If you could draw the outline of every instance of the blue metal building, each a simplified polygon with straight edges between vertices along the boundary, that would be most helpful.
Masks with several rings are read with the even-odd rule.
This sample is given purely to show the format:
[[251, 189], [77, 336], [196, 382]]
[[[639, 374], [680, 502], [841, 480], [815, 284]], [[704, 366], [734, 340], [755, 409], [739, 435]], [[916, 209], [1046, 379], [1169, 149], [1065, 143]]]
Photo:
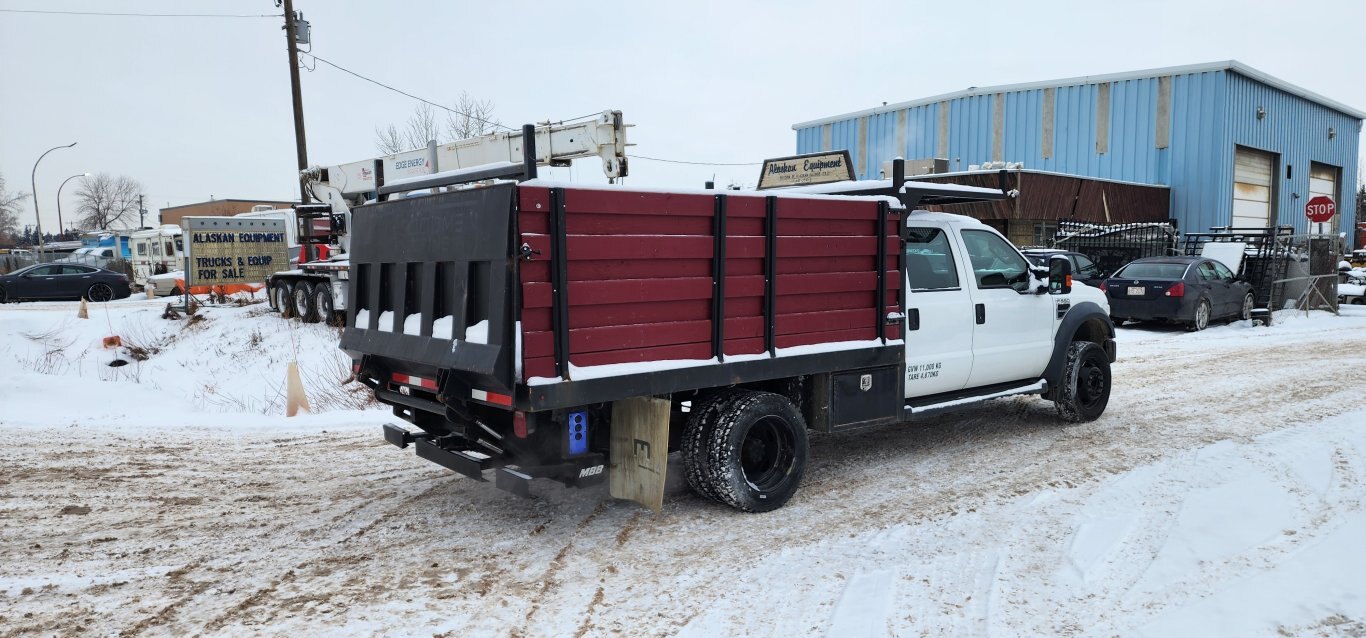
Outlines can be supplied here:
[[1340, 212], [1328, 228], [1351, 233], [1361, 126], [1365, 113], [1267, 75], [1234, 60], [1204, 64], [968, 90], [795, 124], [798, 153], [848, 149], [860, 179], [876, 179], [891, 158], [923, 159], [940, 158], [951, 172], [1004, 165], [1111, 180], [1169, 186], [1171, 214], [1185, 230], [1200, 231], [1219, 226], [1263, 226], [1286, 223], [1305, 230], [1304, 205], [1312, 195], [1331, 194]]

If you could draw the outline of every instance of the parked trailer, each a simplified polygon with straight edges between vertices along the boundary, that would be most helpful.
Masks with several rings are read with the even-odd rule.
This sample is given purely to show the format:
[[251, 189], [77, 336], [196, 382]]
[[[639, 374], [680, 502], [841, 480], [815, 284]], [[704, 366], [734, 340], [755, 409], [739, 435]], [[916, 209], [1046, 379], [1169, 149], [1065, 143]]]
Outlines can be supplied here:
[[971, 218], [912, 210], [915, 205], [1004, 198], [1007, 193], [942, 185], [904, 185], [904, 179], [831, 187], [854, 196], [762, 192], [659, 191], [560, 184], [536, 179], [531, 163], [481, 187], [366, 205], [353, 211], [350, 299], [341, 346], [353, 359], [356, 376], [413, 428], [385, 425], [386, 441], [466, 476], [527, 496], [535, 478], [581, 487], [610, 481], [612, 495], [659, 508], [668, 451], [680, 451], [689, 485], [699, 494], [743, 511], [773, 511], [794, 495], [808, 459], [807, 429], [826, 432], [901, 422], [999, 397], [1034, 393], [1054, 402], [1062, 419], [1081, 422], [1099, 417], [1108, 402], [1115, 345], [1105, 297], [1087, 286], [1071, 290], [1069, 262], [1055, 259], [1050, 270], [1035, 270], [1001, 234]]

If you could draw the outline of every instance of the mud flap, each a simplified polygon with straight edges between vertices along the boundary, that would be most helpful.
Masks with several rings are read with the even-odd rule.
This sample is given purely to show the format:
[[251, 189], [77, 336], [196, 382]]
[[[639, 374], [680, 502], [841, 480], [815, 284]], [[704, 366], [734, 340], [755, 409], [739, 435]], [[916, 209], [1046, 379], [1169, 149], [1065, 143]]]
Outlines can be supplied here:
[[648, 397], [635, 397], [614, 402], [612, 416], [609, 485], [610, 495], [615, 498], [634, 501], [658, 513], [661, 511], [666, 478], [671, 400]]

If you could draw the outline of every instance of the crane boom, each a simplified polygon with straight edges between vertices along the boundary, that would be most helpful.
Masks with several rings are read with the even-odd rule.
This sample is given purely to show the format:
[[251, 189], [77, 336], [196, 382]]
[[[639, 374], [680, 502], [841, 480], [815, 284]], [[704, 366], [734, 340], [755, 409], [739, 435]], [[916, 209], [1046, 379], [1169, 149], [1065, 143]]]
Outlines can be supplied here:
[[[310, 169], [308, 177], [315, 184], [337, 190], [345, 199], [376, 191], [382, 174], [384, 182], [497, 163], [522, 161], [522, 130], [485, 135], [441, 144], [433, 142], [428, 147], [320, 169]], [[538, 166], [566, 166], [574, 159], [598, 156], [605, 175], [611, 180], [628, 175], [626, 130], [621, 111], [606, 110], [589, 119], [572, 123], [544, 123], [536, 127], [534, 147]]]

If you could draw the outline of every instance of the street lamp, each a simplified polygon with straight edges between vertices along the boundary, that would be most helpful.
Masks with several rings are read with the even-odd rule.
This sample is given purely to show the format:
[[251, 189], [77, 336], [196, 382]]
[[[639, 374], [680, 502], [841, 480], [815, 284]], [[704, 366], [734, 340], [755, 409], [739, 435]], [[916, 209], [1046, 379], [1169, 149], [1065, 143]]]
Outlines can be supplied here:
[[61, 206], [61, 191], [65, 184], [71, 180], [80, 177], [89, 177], [92, 173], [87, 172], [85, 173], [71, 176], [64, 180], [59, 187], [57, 194], [57, 208], [59, 220], [59, 236], [66, 231], [62, 221]]
[[63, 148], [70, 148], [75, 146], [78, 142], [74, 142], [68, 145], [53, 147], [41, 155], [35, 163], [31, 173], [31, 184], [33, 191], [35, 214], [37, 221], [37, 233], [39, 244], [39, 251], [42, 252], [44, 246], [43, 235], [41, 229], [41, 217], [39, 211], [39, 207], [36, 186], [36, 169], [43, 158], [50, 152]]

